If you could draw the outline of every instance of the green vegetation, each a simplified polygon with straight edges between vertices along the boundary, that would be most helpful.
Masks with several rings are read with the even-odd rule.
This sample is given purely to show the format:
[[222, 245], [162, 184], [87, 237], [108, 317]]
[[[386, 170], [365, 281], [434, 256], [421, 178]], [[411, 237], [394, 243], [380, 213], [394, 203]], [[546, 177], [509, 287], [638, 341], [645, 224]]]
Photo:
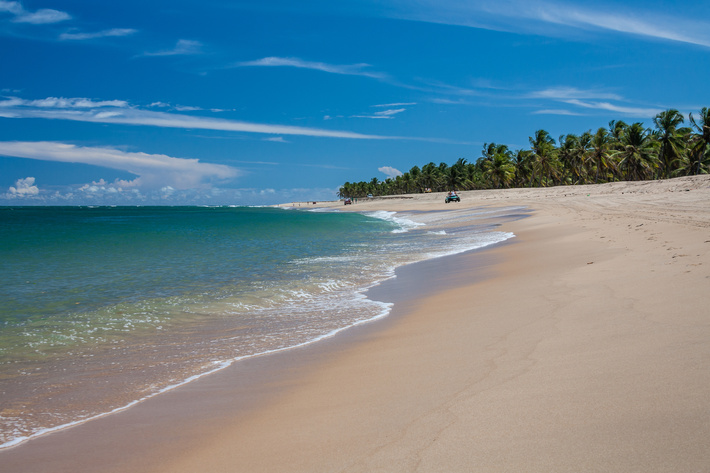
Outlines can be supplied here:
[[710, 109], [704, 107], [697, 118], [689, 113], [689, 127], [683, 127], [685, 119], [677, 110], [672, 109], [659, 113], [653, 120], [654, 128], [644, 128], [642, 123], [627, 124], [622, 121], [611, 121], [608, 128], [599, 128], [596, 132], [588, 131], [580, 135], [570, 134], [560, 136], [558, 145], [546, 130], [538, 130], [529, 138], [530, 148], [514, 151], [503, 145], [492, 143], [484, 144], [481, 157], [473, 164], [462, 158], [452, 165], [429, 163], [420, 168], [415, 166], [400, 176], [380, 181], [376, 178], [366, 182], [344, 183], [339, 190], [339, 197], [363, 197], [367, 195], [389, 195], [456, 190], [493, 189], [516, 187], [539, 187], [563, 185], [590, 184], [627, 180], [663, 179], [680, 176], [710, 173]]

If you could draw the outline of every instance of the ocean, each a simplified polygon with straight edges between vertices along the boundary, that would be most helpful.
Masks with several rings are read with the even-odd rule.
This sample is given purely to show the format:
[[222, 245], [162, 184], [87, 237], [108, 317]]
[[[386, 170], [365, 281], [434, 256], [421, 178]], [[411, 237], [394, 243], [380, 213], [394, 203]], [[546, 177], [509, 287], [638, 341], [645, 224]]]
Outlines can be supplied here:
[[491, 245], [513, 237], [489, 222], [491, 217], [510, 215], [520, 209], [473, 209], [412, 213], [375, 212], [365, 213], [274, 208], [232, 207], [2, 207], [0, 215], [0, 447], [10, 446], [32, 437], [121, 409], [242, 359], [313, 343], [347, 328], [388, 315], [392, 304], [366, 298], [367, 289], [394, 276], [396, 267]]

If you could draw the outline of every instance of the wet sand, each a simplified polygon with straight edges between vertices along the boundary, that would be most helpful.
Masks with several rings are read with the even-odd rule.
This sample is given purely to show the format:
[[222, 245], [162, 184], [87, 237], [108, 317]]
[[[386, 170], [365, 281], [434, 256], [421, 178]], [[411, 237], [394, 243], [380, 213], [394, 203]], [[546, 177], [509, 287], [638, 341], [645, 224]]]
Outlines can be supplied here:
[[249, 360], [116, 414], [0, 452], [4, 472], [47, 471], [245, 472], [276, 471], [706, 471], [710, 462], [710, 309], [710, 177], [658, 182], [462, 193], [462, 203], [443, 205], [443, 195], [432, 194], [406, 199], [375, 199], [350, 206], [346, 210], [442, 210], [451, 206], [524, 205], [534, 210], [529, 218], [504, 223], [502, 229], [517, 234], [514, 240], [489, 250], [439, 260], [420, 270], [414, 264], [371, 296], [396, 300], [392, 316], [303, 349]]

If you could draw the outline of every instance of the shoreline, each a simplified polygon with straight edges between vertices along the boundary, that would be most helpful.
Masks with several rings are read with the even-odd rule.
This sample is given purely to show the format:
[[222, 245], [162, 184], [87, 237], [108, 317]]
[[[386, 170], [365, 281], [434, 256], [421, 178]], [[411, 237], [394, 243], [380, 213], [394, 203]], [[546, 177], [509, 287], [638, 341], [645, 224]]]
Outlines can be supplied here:
[[[111, 361], [101, 357], [102, 353], [92, 353], [90, 362], [94, 364], [75, 366], [76, 361], [68, 360], [61, 360], [49, 368], [44, 367], [45, 371], [58, 373], [54, 382], [45, 383], [51, 388], [50, 395], [57, 392], [62, 393], [62, 399], [67, 400], [75, 405], [82, 405], [84, 410], [79, 417], [59, 416], [57, 412], [46, 409], [48, 418], [61, 420], [25, 435], [16, 437], [0, 445], [0, 451], [17, 446], [36, 439], [122, 412], [150, 399], [230, 367], [234, 364], [250, 358], [281, 353], [290, 350], [308, 346], [337, 335], [347, 329], [382, 319], [388, 315], [392, 304], [366, 295], [383, 282], [395, 276], [388, 273], [372, 280], [369, 285], [359, 286], [355, 293], [370, 301], [368, 305], [379, 307], [378, 313], [361, 312], [369, 316], [334, 327], [319, 335], [299, 343], [293, 343], [287, 346], [222, 359], [199, 365], [200, 370], [184, 370], [183, 375], [175, 375], [178, 371], [165, 372], [173, 377], [169, 383], [159, 383], [161, 379], [155, 380], [148, 390], [136, 390], [124, 393], [117, 389], [111, 401], [118, 399], [118, 402], [104, 402], [103, 409], [90, 409], [91, 401], [116, 385], [117, 380], [125, 383], [132, 382], [139, 386], [146, 377], [143, 372], [136, 375], [135, 371], [143, 353], [157, 360], [155, 347], [167, 342], [165, 338], [154, 337], [152, 345], [141, 342], [124, 349], [120, 359]], [[14, 385], [7, 383], [8, 387], [12, 386], [15, 390], [5, 389], [8, 398], [4, 404], [7, 409], [0, 406], [0, 414], [16, 414], [16, 405], [23, 402], [23, 392], [36, 392], [37, 388], [26, 383]], [[227, 321], [217, 321], [213, 324], [202, 326], [199, 331], [200, 338], [193, 337], [193, 341], [201, 344], [219, 339], [221, 331], [230, 330], [231, 326]], [[77, 370], [82, 371], [82, 367], [84, 372], [90, 372], [89, 382], [93, 381], [96, 388], [88, 391], [84, 389], [71, 391], [72, 384], [77, 382]], [[120, 363], [120, 369], [113, 373], [112, 380], [100, 380], [96, 373], [109, 364], [113, 366]], [[171, 334], [168, 344], [175, 345], [180, 342], [182, 332]], [[406, 218], [401, 224], [410, 227], [417, 227]], [[3, 427], [12, 426], [12, 419], [8, 416]], [[392, 216], [380, 215], [377, 219], [392, 220]], [[33, 415], [33, 411], [27, 408], [30, 419], [38, 420]], [[179, 345], [189, 349], [186, 341]], [[429, 259], [442, 257], [429, 255]], [[29, 403], [30, 399], [25, 397], [24, 403]], [[353, 293], [352, 284], [349, 290]], [[172, 352], [166, 354], [173, 356]]]
[[[469, 250], [463, 253], [438, 257], [401, 266], [396, 271], [396, 276], [379, 282], [364, 292], [368, 298], [381, 303], [397, 305], [388, 313], [338, 330], [333, 334], [305, 344], [232, 361], [228, 365], [194, 377], [195, 379], [131, 403], [127, 406], [40, 434], [0, 450], [0, 461], [18, 472], [38, 472], [77, 471], [89, 468], [93, 471], [155, 471], [163, 459], [178, 454], [207, 433], [191, 427], [190, 441], [177, 448], [166, 445], [175, 442], [183, 442], [182, 435], [176, 434], [189, 420], [201, 425], [206, 417], [211, 422], [221, 422], [221, 409], [202, 406], [182, 420], [166, 420], [159, 411], [166, 410], [181, 415], [200, 401], [205, 390], [217, 400], [212, 402], [227, 408], [232, 416], [248, 415], [252, 410], [263, 409], [270, 399], [279, 395], [298, 373], [307, 372], [315, 368], [330, 356], [358, 343], [407, 314], [405, 307], [428, 294], [439, 292], [442, 288], [433, 286], [417, 277], [418, 268], [429, 268], [441, 266], [441, 261], [450, 261], [461, 257], [480, 260], [476, 266], [481, 271], [490, 269], [492, 259], [484, 254], [489, 248], [511, 244], [509, 239], [490, 246]], [[135, 426], [142, 426], [156, 418], [159, 422], [149, 439], [141, 437], [147, 444], [137, 445], [131, 437]], [[394, 291], [402, 281], [417, 282], [420, 286], [419, 294]], [[76, 456], [79, 448], [84, 449], [87, 445], [96, 447], [101, 459], [92, 459], [90, 455]], [[122, 448], [133, 449], [132, 453], [141, 459], [137, 464], [125, 458]], [[457, 273], [470, 272], [470, 264], [456, 263]], [[481, 280], [486, 277], [482, 271], [476, 277]], [[462, 285], [467, 283], [450, 281], [452, 285]]]
[[[705, 177], [690, 191], [667, 193], [672, 186], [688, 186], [686, 179], [654, 186], [613, 186], [613, 192], [585, 195], [586, 190], [566, 188], [504, 191], [462, 196], [464, 201], [482, 194], [498, 205], [528, 205], [535, 209], [531, 218], [504, 223], [503, 228], [518, 235], [514, 242], [455, 259], [462, 263], [456, 284], [422, 296], [405, 289], [391, 316], [285, 356], [267, 356], [238, 367], [262, 381], [235, 391], [227, 376], [213, 375], [117, 414], [0, 452], [0, 460], [14, 471], [70, 471], [79, 464], [94, 471], [216, 471], [238, 467], [246, 471], [346, 471], [471, 470], [569, 471], [573, 470], [642, 471], [690, 470], [710, 463], [703, 441], [710, 433], [710, 418], [707, 407], [710, 381], [704, 361], [710, 351], [710, 328], [704, 316], [709, 269], [710, 181]], [[440, 210], [452, 207], [432, 201], [362, 202], [351, 210]], [[210, 404], [188, 414], [174, 403], [181, 397]], [[96, 445], [87, 459], [68, 458], [79, 446]], [[487, 273], [484, 280], [467, 280], [482, 269]], [[224, 393], [228, 384], [241, 405]], [[56, 458], [65, 456], [65, 469], [58, 468]], [[145, 413], [159, 422], [146, 426]], [[426, 288], [426, 275], [419, 275]]]

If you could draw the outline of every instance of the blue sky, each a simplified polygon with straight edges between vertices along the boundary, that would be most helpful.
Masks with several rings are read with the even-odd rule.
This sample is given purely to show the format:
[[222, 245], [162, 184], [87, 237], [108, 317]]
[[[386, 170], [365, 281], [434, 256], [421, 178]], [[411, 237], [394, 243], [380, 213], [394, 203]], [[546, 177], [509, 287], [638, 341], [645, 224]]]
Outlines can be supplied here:
[[555, 136], [594, 130], [613, 119], [650, 124], [655, 113], [670, 108], [696, 113], [710, 102], [710, 1], [671, 1], [399, 0], [301, 1], [271, 0], [251, 1], [229, 0], [18, 1], [0, 0], [0, 205], [155, 204], [268, 204], [298, 200], [333, 200], [339, 186], [346, 181], [385, 179], [419, 164], [478, 160], [484, 142], [504, 143], [515, 149], [529, 147], [528, 137], [541, 127]]

